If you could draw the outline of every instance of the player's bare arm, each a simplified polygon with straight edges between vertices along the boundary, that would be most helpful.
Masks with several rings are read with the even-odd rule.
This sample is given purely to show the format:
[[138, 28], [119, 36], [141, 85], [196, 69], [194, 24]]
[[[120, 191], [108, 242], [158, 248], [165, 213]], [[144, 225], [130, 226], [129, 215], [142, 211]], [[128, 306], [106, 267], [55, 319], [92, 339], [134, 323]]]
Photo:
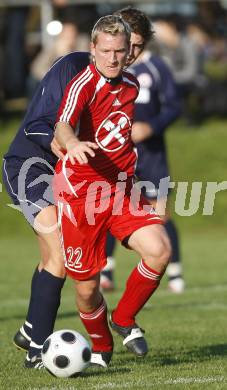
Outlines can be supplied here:
[[132, 127], [132, 134], [131, 132], [132, 139], [134, 143], [138, 143], [143, 141], [149, 138], [153, 135], [153, 130], [151, 126], [148, 123], [144, 122], [135, 122]]
[[64, 154], [61, 147], [57, 141], [55, 137], [54, 137], [50, 145], [51, 149], [51, 150], [55, 156], [56, 156], [60, 159], [63, 159], [64, 158]]
[[88, 163], [88, 159], [86, 155], [87, 154], [92, 157], [96, 156], [94, 150], [99, 148], [97, 144], [89, 141], [80, 141], [76, 136], [72, 127], [68, 123], [64, 122], [59, 122], [56, 124], [55, 135], [56, 140], [60, 146], [67, 151], [68, 157], [71, 163], [75, 165], [75, 158], [80, 164], [84, 164]]

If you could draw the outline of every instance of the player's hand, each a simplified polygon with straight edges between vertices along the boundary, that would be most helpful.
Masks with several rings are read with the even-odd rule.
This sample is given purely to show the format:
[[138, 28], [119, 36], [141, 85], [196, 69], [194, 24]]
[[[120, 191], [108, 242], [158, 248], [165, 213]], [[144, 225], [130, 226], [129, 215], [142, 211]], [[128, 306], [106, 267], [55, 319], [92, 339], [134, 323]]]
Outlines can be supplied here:
[[51, 149], [51, 150], [59, 159], [63, 159], [64, 158], [64, 154], [63, 153], [60, 145], [57, 141], [55, 137], [54, 137], [50, 145]]
[[95, 143], [88, 141], [87, 141], [70, 140], [66, 145], [69, 159], [72, 164], [75, 164], [75, 159], [82, 165], [88, 163], [87, 153], [90, 157], [95, 157], [95, 153], [94, 150], [98, 149], [98, 145]]
[[143, 141], [149, 138], [153, 135], [153, 130], [149, 124], [145, 122], [134, 122], [132, 127], [132, 131], [131, 136], [132, 140], [135, 144]]

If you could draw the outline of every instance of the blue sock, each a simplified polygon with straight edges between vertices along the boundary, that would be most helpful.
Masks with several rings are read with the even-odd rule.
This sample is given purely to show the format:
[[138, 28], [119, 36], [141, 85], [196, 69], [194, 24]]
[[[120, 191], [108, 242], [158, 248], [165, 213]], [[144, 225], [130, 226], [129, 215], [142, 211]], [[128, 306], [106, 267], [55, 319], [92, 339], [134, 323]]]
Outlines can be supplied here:
[[179, 263], [180, 261], [180, 260], [179, 239], [177, 230], [175, 225], [173, 221], [172, 220], [168, 220], [166, 224], [164, 226], [169, 237], [172, 248], [172, 256], [170, 262], [173, 263]]
[[108, 232], [107, 236], [106, 247], [106, 253], [107, 257], [112, 257], [113, 255], [116, 243], [116, 240], [114, 236], [109, 232]]
[[46, 339], [53, 331], [58, 309], [60, 304], [61, 294], [61, 290], [65, 282], [65, 278], [60, 278], [53, 275], [47, 271], [43, 269], [39, 274], [37, 281], [36, 288], [36, 292], [34, 297], [32, 317], [33, 324], [31, 337], [31, 341], [28, 356], [30, 359], [34, 356], [40, 353], [43, 344]]
[[32, 327], [32, 311], [34, 300], [34, 296], [35, 292], [36, 284], [39, 274], [38, 267], [36, 267], [35, 271], [34, 271], [31, 283], [31, 288], [29, 305], [27, 314], [26, 319], [24, 323], [20, 329], [21, 332], [29, 341], [31, 337]]

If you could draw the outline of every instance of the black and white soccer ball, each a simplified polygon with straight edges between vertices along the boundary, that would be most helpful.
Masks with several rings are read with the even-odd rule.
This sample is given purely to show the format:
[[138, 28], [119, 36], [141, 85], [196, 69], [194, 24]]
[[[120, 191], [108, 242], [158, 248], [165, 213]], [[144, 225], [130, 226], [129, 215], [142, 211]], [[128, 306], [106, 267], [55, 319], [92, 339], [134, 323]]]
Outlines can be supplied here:
[[89, 366], [91, 357], [91, 349], [89, 344], [87, 340], [79, 333], [73, 330], [59, 330], [61, 331], [56, 331], [48, 337], [44, 343], [41, 354], [43, 363], [47, 370], [52, 374], [57, 377], [70, 377], [75, 376], [82, 372]]

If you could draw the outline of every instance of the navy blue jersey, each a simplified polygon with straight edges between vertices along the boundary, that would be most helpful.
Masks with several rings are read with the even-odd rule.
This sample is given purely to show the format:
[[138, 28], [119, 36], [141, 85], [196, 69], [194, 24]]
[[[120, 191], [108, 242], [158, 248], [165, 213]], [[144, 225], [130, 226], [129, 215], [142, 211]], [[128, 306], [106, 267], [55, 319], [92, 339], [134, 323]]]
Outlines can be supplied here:
[[90, 63], [89, 57], [89, 53], [85, 52], [73, 52], [59, 59], [50, 69], [40, 83], [30, 104], [21, 126], [12, 142], [8, 151], [4, 158], [17, 157], [24, 159], [31, 157], [40, 157], [48, 162], [53, 166], [56, 164], [57, 158], [51, 151], [50, 144], [54, 135], [54, 125], [56, 120], [57, 112], [59, 106], [66, 86], [70, 80]]
[[177, 92], [176, 86], [172, 75], [168, 67], [160, 57], [153, 56], [149, 53], [145, 52], [142, 61], [132, 67], [133, 72], [140, 84], [140, 93], [136, 101], [136, 105], [134, 121], [140, 121], [149, 123], [153, 130], [154, 134], [146, 140], [137, 144], [138, 155], [137, 174], [141, 180], [149, 180], [158, 185], [160, 178], [168, 176], [168, 169], [166, 155], [164, 135], [165, 131], [181, 113], [181, 104]]

